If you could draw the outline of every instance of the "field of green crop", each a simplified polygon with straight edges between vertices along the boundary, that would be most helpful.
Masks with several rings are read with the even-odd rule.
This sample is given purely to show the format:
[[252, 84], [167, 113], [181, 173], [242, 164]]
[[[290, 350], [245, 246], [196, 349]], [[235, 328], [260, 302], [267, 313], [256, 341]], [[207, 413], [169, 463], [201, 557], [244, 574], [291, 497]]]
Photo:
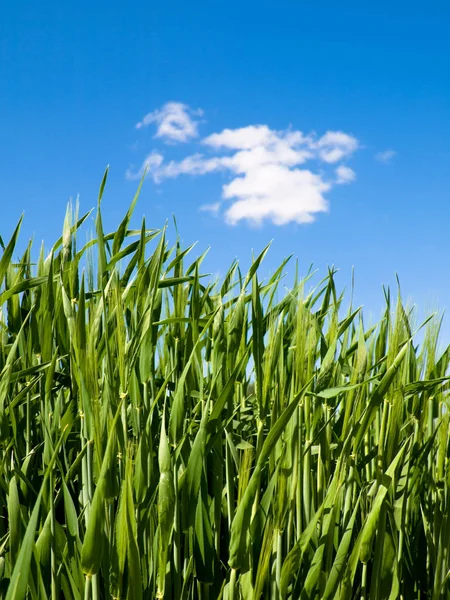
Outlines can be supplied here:
[[20, 258], [15, 256], [20, 223], [9, 241], [3, 238], [0, 265], [0, 596], [1, 600], [40, 599], [194, 599], [435, 600], [450, 598], [450, 537], [448, 372], [450, 348], [438, 353], [439, 317], [433, 317], [421, 326], [403, 303], [386, 292], [386, 309], [378, 325], [367, 328], [360, 310], [336, 289], [333, 269], [314, 288], [308, 276], [285, 289], [282, 278], [286, 262], [268, 280], [258, 276], [266, 248], [243, 274], [235, 262], [220, 282], [202, 275], [202, 256], [196, 259], [177, 242], [170, 248], [164, 230], [128, 229], [136, 199], [115, 233], [103, 232], [100, 206], [106, 175], [101, 186], [93, 239], [83, 248], [79, 229], [87, 219], [68, 210], [61, 237], [46, 257], [43, 250], [33, 262], [31, 244]]

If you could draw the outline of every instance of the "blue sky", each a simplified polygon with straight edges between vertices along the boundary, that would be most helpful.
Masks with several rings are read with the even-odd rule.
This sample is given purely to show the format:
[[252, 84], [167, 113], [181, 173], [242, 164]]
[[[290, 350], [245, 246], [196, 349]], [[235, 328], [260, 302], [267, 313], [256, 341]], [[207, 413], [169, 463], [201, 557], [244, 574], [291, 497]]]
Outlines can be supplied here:
[[[383, 302], [381, 283], [393, 285], [398, 272], [404, 296], [412, 298], [424, 312], [430, 304], [448, 309], [450, 293], [448, 272], [450, 207], [449, 202], [450, 166], [450, 9], [445, 2], [412, 3], [310, 2], [208, 2], [135, 3], [86, 1], [60, 3], [45, 1], [5, 4], [0, 22], [0, 176], [1, 236], [8, 237], [22, 211], [26, 212], [22, 239], [32, 236], [49, 244], [59, 235], [67, 201], [79, 195], [83, 213], [93, 207], [104, 168], [110, 163], [110, 175], [104, 202], [105, 224], [113, 230], [132, 197], [138, 181], [132, 179], [149, 155], [153, 156], [136, 215], [145, 214], [149, 226], [160, 227], [174, 212], [185, 244], [198, 240], [198, 252], [212, 246], [205, 266], [212, 272], [223, 272], [237, 255], [245, 268], [253, 250], [260, 251], [271, 238], [274, 242], [264, 269], [273, 270], [288, 253], [298, 256], [302, 273], [313, 263], [324, 276], [328, 265], [340, 267], [339, 283], [348, 286], [354, 265], [356, 278], [356, 300], [377, 316]], [[200, 210], [206, 205], [216, 205], [217, 211]], [[136, 128], [146, 118], [147, 125]]]

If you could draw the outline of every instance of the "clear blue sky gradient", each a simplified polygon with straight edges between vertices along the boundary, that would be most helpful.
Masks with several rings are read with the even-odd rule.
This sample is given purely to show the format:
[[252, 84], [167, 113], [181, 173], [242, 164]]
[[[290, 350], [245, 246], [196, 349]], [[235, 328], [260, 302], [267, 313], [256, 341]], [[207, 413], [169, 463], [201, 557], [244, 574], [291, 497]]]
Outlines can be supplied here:
[[[362, 145], [350, 163], [358, 178], [353, 184], [334, 188], [329, 195], [330, 211], [308, 225], [250, 227], [245, 222], [233, 227], [198, 208], [220, 197], [221, 176], [182, 177], [157, 186], [148, 178], [135, 214], [145, 214], [149, 226], [160, 226], [175, 212], [185, 244], [198, 240], [198, 251], [212, 245], [206, 265], [211, 272], [223, 272], [236, 255], [247, 265], [253, 248], [257, 252], [271, 239], [275, 240], [264, 269], [271, 271], [289, 253], [298, 256], [302, 273], [313, 262], [323, 276], [331, 263], [340, 268], [339, 283], [349, 285], [353, 265], [356, 273], [356, 300], [378, 316], [383, 302], [381, 283], [393, 285], [398, 272], [405, 298], [410, 296], [425, 312], [430, 303], [449, 308], [450, 206], [450, 5], [445, 2], [277, 2], [140, 2], [40, 2], [6, 2], [0, 21], [0, 180], [1, 234], [5, 239], [24, 210], [23, 241], [34, 234], [37, 245], [44, 238], [48, 245], [59, 235], [68, 198], [79, 195], [82, 213], [95, 206], [97, 191], [105, 166], [110, 163], [110, 176], [104, 202], [105, 224], [114, 229], [133, 195], [137, 183], [125, 180], [125, 170], [157, 146], [150, 128], [138, 134], [134, 125], [147, 113], [172, 100], [205, 110], [201, 135], [251, 124], [265, 124], [280, 131], [291, 125], [303, 131], [343, 130], [356, 136]], [[373, 155], [390, 147], [398, 153], [389, 165], [375, 161]]]

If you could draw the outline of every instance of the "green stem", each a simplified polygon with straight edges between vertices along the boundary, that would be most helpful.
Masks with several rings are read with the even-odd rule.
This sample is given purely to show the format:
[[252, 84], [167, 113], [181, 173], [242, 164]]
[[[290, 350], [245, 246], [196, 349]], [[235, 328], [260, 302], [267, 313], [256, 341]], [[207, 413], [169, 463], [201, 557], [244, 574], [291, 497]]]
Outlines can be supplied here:
[[85, 578], [85, 585], [84, 596], [84, 600], [91, 600], [91, 577], [88, 575], [86, 575]]
[[236, 592], [237, 572], [237, 570], [233, 568], [231, 571], [230, 580], [230, 585], [229, 600], [235, 600], [236, 598], [235, 592]]
[[181, 598], [181, 537], [180, 514], [180, 509], [178, 487], [178, 474], [177, 461], [175, 461], [174, 470], [174, 489], [175, 503], [174, 516], [173, 539], [174, 580], [174, 598]]
[[98, 574], [96, 574], [92, 576], [92, 600], [99, 600], [100, 596], [99, 591], [99, 581]]
[[282, 564], [282, 547], [283, 537], [282, 533], [279, 529], [277, 532], [277, 539], [276, 562], [276, 574], [277, 596], [279, 598], [281, 598], [280, 587], [281, 576]]
[[52, 470], [49, 477], [50, 489], [51, 518], [51, 596], [52, 600], [58, 600], [57, 572], [55, 543], [56, 539], [56, 521], [55, 517], [54, 494], [54, 475]]
[[359, 600], [366, 600], [367, 596], [367, 564], [363, 563], [362, 569], [362, 573], [361, 594], [361, 599]]

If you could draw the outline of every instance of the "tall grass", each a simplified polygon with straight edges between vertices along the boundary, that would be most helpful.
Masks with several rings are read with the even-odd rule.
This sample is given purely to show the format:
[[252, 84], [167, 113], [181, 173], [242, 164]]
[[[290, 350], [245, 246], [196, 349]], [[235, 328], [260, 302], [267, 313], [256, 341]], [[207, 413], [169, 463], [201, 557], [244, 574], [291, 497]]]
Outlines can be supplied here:
[[179, 599], [431, 599], [450, 598], [449, 417], [447, 406], [450, 347], [438, 355], [439, 319], [428, 320], [420, 347], [415, 341], [413, 313], [386, 291], [386, 308], [380, 323], [367, 330], [360, 310], [351, 306], [344, 314], [344, 297], [336, 290], [333, 271], [310, 292], [308, 277], [282, 294], [284, 263], [268, 281], [257, 278], [266, 248], [244, 275], [235, 262], [221, 282], [210, 283], [201, 273], [203, 256], [189, 262], [189, 248], [168, 247], [165, 230], [128, 229], [136, 199], [115, 233], [103, 232], [100, 204], [107, 176], [101, 186], [94, 239], [81, 249], [77, 245], [77, 232], [85, 220], [68, 210], [61, 239], [33, 265], [30, 244], [18, 261], [14, 257], [20, 223], [0, 258], [0, 447], [0, 599], [39, 599], [170, 598]]

